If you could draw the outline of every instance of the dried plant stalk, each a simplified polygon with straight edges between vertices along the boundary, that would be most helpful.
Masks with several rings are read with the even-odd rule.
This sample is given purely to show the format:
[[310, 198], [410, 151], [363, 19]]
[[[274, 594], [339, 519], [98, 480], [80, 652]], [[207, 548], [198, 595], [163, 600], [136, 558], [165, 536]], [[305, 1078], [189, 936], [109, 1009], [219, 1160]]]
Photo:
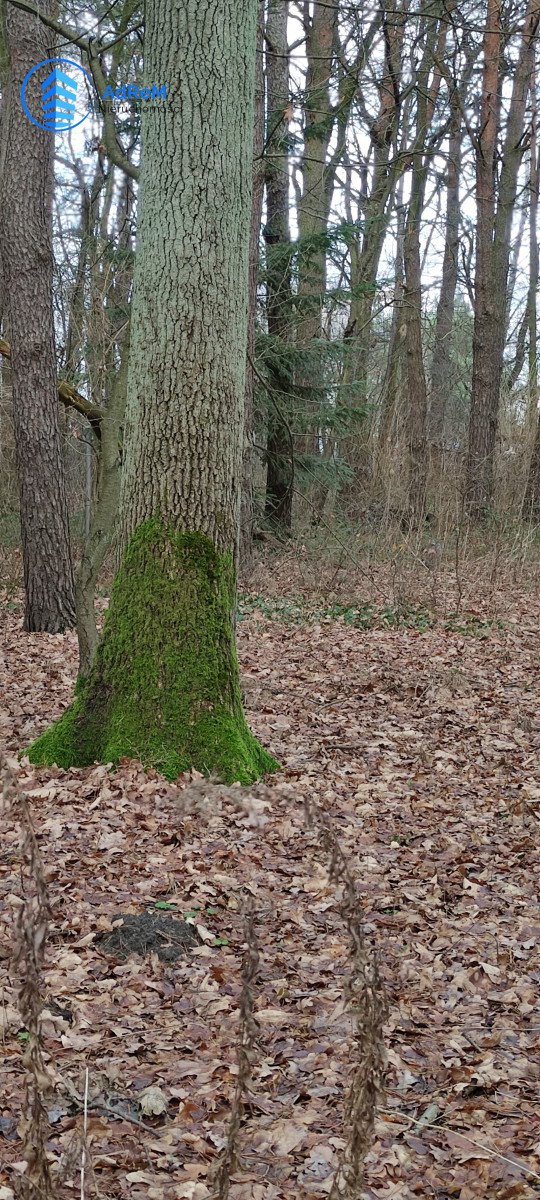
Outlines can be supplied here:
[[358, 1200], [362, 1191], [365, 1158], [372, 1142], [376, 1109], [383, 1092], [385, 1057], [382, 1029], [387, 1009], [375, 953], [367, 944], [362, 924], [362, 905], [346, 858], [333, 831], [327, 816], [317, 804], [306, 799], [305, 807], [308, 826], [317, 830], [320, 844], [328, 857], [330, 879], [343, 890], [339, 908], [349, 934], [351, 967], [345, 985], [345, 992], [350, 1011], [355, 1016], [354, 1067], [346, 1103], [345, 1116], [346, 1124], [345, 1135], [347, 1143], [341, 1167], [336, 1174], [329, 1200], [344, 1196]]
[[240, 1015], [240, 1030], [236, 1049], [238, 1068], [237, 1081], [232, 1103], [227, 1141], [223, 1149], [218, 1168], [215, 1174], [215, 1196], [220, 1200], [227, 1200], [230, 1188], [231, 1177], [238, 1165], [238, 1137], [244, 1110], [244, 1099], [251, 1075], [252, 1062], [256, 1053], [257, 1027], [254, 1015], [254, 986], [259, 964], [259, 952], [252, 899], [249, 897], [246, 904], [245, 915], [245, 934], [244, 938], [246, 946], [242, 962], [242, 982], [239, 1011]]
[[24, 1153], [27, 1169], [19, 1182], [19, 1194], [23, 1200], [56, 1200], [46, 1148], [49, 1131], [48, 1117], [42, 1098], [50, 1083], [43, 1059], [40, 1024], [43, 1000], [41, 983], [46, 940], [50, 915], [46, 881], [28, 800], [5, 758], [0, 757], [3, 810], [17, 820], [21, 828], [21, 886], [22, 904], [19, 910], [13, 964], [19, 981], [19, 1008], [28, 1037], [23, 1056], [26, 1078], [24, 1117], [25, 1138]]

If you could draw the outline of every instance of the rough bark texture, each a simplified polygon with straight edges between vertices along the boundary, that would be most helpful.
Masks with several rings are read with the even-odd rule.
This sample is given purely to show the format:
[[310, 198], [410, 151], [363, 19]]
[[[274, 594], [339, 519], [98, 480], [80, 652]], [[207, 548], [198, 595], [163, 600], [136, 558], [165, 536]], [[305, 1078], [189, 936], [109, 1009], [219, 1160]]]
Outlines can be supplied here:
[[459, 268], [460, 193], [462, 118], [457, 90], [451, 98], [451, 122], [449, 141], [447, 169], [445, 243], [441, 287], [437, 309], [431, 379], [431, 389], [429, 419], [429, 438], [436, 458], [440, 459], [443, 447], [445, 418], [449, 389], [452, 335], [456, 292]]
[[[7, 5], [6, 24], [9, 61], [7, 94], [3, 110], [3, 167], [0, 177], [0, 254], [3, 263], [6, 297], [6, 324], [10, 334], [15, 440], [19, 485], [25, 592], [24, 630], [58, 633], [75, 624], [74, 591], [57, 394], [52, 295], [52, 202], [54, 134], [34, 126], [25, 115], [19, 97], [21, 84], [29, 68], [50, 55], [50, 35], [38, 19]], [[35, 75], [28, 91], [39, 97], [39, 78]], [[44, 0], [43, 11], [48, 14], [52, 6]]]
[[[336, 117], [332, 104], [330, 85], [334, 55], [338, 11], [337, 0], [314, 1], [312, 18], [307, 17], [306, 44], [307, 70], [305, 88], [304, 141], [305, 147], [302, 162], [302, 195], [298, 208], [299, 233], [301, 246], [298, 265], [298, 289], [300, 318], [297, 329], [298, 342], [302, 346], [309, 344], [310, 340], [321, 336], [322, 309], [326, 285], [326, 250], [324, 239], [327, 231], [336, 165], [327, 159]], [[305, 385], [318, 383], [315, 367], [314, 379], [306, 378]]]
[[[347, 352], [345, 357], [343, 376], [344, 397], [352, 407], [361, 411], [369, 406], [368, 369], [372, 338], [372, 317], [377, 288], [377, 274], [392, 207], [390, 202], [399, 177], [399, 158], [397, 152], [396, 138], [400, 116], [402, 140], [407, 139], [408, 105], [402, 113], [400, 98], [403, 42], [408, 4], [388, 0], [380, 14], [384, 36], [384, 61], [378, 82], [379, 109], [371, 131], [373, 162], [370, 183], [366, 185], [359, 213], [363, 234], [351, 240], [351, 303], [346, 335]], [[365, 504], [365, 488], [370, 472], [368, 443], [370, 434], [367, 418], [364, 427], [351, 433], [342, 443], [341, 452], [354, 473], [351, 483], [342, 489], [341, 501], [346, 511], [352, 516]]]
[[529, 290], [526, 320], [529, 337], [529, 390], [527, 420], [528, 428], [534, 439], [533, 451], [530, 463], [524, 500], [523, 512], [526, 517], [534, 517], [537, 521], [540, 511], [540, 424], [538, 414], [538, 374], [537, 297], [540, 272], [540, 264], [538, 238], [539, 180], [538, 115], [536, 73], [533, 67], [532, 90], [532, 107], [530, 161], [529, 263]]
[[257, 0], [187, 0], [152, 0], [147, 6], [145, 69], [146, 77], [169, 81], [169, 100], [145, 107], [142, 135], [143, 157], [126, 432], [126, 457], [122, 488], [121, 534], [124, 546], [151, 508], [181, 526], [195, 529], [209, 537], [218, 549], [237, 554], [247, 333], [248, 238], [252, 188], [252, 156]]
[[404, 263], [405, 273], [404, 308], [406, 315], [406, 335], [407, 373], [409, 397], [407, 430], [409, 466], [408, 499], [408, 521], [415, 528], [421, 521], [424, 513], [427, 484], [427, 384], [423, 359], [422, 336], [422, 273], [420, 235], [428, 170], [436, 145], [431, 130], [441, 79], [437, 66], [432, 72], [433, 52], [436, 46], [438, 53], [435, 59], [440, 61], [444, 54], [446, 33], [446, 25], [439, 26], [438, 17], [439, 5], [435, 5], [426, 27], [424, 52], [417, 71], [416, 100], [416, 128], [413, 146], [411, 192], [404, 239]]
[[422, 299], [420, 243], [420, 224], [424, 185], [419, 172], [414, 171], [412, 193], [404, 242], [405, 285], [404, 294], [404, 309], [406, 313], [406, 341], [408, 400], [408, 421], [407, 430], [409, 465], [408, 504], [408, 517], [412, 526], [416, 527], [422, 519], [425, 503], [427, 480], [426, 428], [427, 408], [427, 387], [423, 360], [422, 337]]
[[216, 770], [223, 781], [248, 783], [275, 765], [248, 729], [243, 716], [231, 614], [235, 596], [235, 573], [231, 554], [219, 553], [209, 539], [199, 534], [175, 532], [155, 519], [142, 523], [131, 540], [113, 588], [110, 617], [87, 684], [82, 680], [74, 703], [55, 726], [33, 745], [30, 757], [33, 762], [55, 762], [62, 767], [89, 765], [97, 760], [116, 763], [123, 757], [137, 758], [172, 779], [192, 768], [209, 775]]
[[247, 575], [252, 565], [254, 525], [254, 448], [253, 443], [254, 419], [255, 378], [253, 366], [255, 355], [257, 312], [257, 293], [259, 273], [261, 227], [264, 191], [264, 165], [263, 158], [265, 131], [264, 29], [265, 23], [265, 0], [259, 0], [258, 17], [253, 155], [253, 186], [250, 234], [248, 288], [248, 348], [246, 368], [243, 465], [240, 528], [240, 566], [243, 574]]
[[289, 216], [288, 113], [289, 100], [288, 5], [281, 0], [271, 0], [267, 21], [268, 122], [266, 168], [267, 221], [264, 232], [266, 248], [267, 312], [268, 332], [272, 339], [268, 375], [269, 386], [267, 444], [267, 470], [265, 518], [277, 531], [287, 534], [291, 531], [294, 476], [293, 445], [287, 421], [292, 383], [288, 348], [292, 338], [291, 247]]
[[[85, 321], [83, 302], [88, 263], [92, 277], [96, 272], [96, 259], [103, 261], [103, 246], [111, 245], [109, 189], [105, 191], [101, 215], [99, 211], [99, 197], [104, 183], [98, 165], [88, 205], [83, 202], [83, 222], [81, 228], [81, 255], [84, 260], [72, 299], [68, 340], [71, 353], [68, 363], [74, 369], [86, 349], [85, 340], [95, 342], [94, 372], [102, 380], [100, 399], [104, 406], [100, 429], [96, 481], [93, 489], [91, 470], [87, 496], [90, 506], [87, 534], [75, 585], [80, 674], [86, 676], [89, 672], [98, 642], [94, 601], [98, 576], [111, 542], [119, 508], [122, 434], [126, 408], [130, 335], [130, 301], [133, 279], [133, 251], [132, 222], [134, 202], [132, 181], [124, 175], [117, 210], [115, 236], [116, 253], [109, 261], [100, 285], [101, 299], [98, 321]], [[101, 372], [97, 367], [101, 358]]]
[[507, 325], [507, 288], [511, 248], [511, 228], [517, 192], [519, 169], [525, 149], [524, 131], [525, 115], [534, 59], [534, 47], [540, 16], [540, 0], [529, 0], [525, 14], [519, 57], [513, 72], [513, 83], [499, 172], [498, 200], [495, 204], [495, 174], [498, 153], [499, 99], [503, 39], [500, 0], [489, 0], [484, 41], [483, 88], [477, 156], [477, 227], [472, 397], [467, 468], [467, 498], [471, 516], [480, 518], [488, 513], [493, 501], [494, 481], [494, 458], [498, 425], [500, 386], [503, 373], [505, 337]]
[[257, 0], [146, 0], [145, 78], [169, 82], [170, 92], [166, 103], [146, 106], [143, 113], [140, 217], [132, 318], [125, 461], [120, 520], [123, 553], [102, 638], [89, 677], [80, 682], [75, 702], [57, 725], [31, 748], [32, 761], [74, 763], [136, 757], [172, 778], [191, 767], [245, 783], [277, 765], [249, 733], [242, 713], [233, 629], [241, 473], [247, 318], [247, 293]]
[[102, 434], [99, 457], [96, 491], [91, 514], [88, 534], [81, 557], [75, 585], [75, 594], [80, 676], [87, 676], [92, 665], [98, 644], [98, 636], [95, 611], [95, 593], [98, 576], [111, 542], [118, 514], [121, 470], [121, 429], [126, 406], [129, 339], [129, 333], [120, 349], [121, 358], [102, 423]]

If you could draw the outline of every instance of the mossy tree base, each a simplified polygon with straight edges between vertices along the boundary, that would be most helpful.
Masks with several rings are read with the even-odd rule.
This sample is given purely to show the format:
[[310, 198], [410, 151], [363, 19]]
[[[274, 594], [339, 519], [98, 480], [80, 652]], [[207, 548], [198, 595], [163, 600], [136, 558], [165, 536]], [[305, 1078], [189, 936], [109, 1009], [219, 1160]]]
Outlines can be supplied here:
[[155, 518], [141, 525], [130, 542], [114, 584], [103, 635], [89, 676], [78, 681], [74, 701], [64, 715], [29, 748], [29, 759], [36, 764], [84, 767], [97, 761], [117, 763], [123, 758], [137, 759], [172, 780], [191, 768], [228, 782], [249, 783], [279, 766], [250, 733], [243, 714], [232, 620], [235, 592], [234, 566], [229, 555], [219, 553], [204, 535], [171, 531]]

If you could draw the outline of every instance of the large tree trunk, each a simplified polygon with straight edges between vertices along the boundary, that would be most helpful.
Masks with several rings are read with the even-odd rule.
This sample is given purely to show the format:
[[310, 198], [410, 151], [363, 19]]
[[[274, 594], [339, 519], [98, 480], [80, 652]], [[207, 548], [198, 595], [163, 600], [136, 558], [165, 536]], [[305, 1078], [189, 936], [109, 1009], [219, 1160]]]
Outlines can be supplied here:
[[143, 108], [140, 216], [133, 304], [125, 455], [120, 516], [122, 555], [104, 631], [91, 671], [65, 716], [30, 749], [31, 760], [66, 765], [136, 758], [173, 778], [192, 768], [231, 781], [248, 782], [277, 765], [248, 731], [242, 709], [233, 627], [241, 478], [247, 323], [248, 251], [251, 195], [257, 3], [253, 0], [146, 0], [145, 79], [169, 82], [168, 102]]
[[[18, 470], [25, 591], [24, 630], [58, 633], [75, 624], [74, 591], [57, 391], [52, 294], [52, 202], [54, 134], [30, 123], [20, 103], [20, 87], [29, 68], [51, 56], [49, 34], [38, 19], [9, 5], [5, 16], [9, 59], [7, 94], [2, 114], [3, 138], [0, 183], [0, 253], [4, 269], [6, 298], [5, 319], [10, 338], [16, 456]], [[28, 88], [31, 102], [39, 97], [40, 73], [33, 76]], [[43, 0], [43, 14], [52, 14], [51, 0]]]
[[268, 122], [266, 168], [267, 221], [264, 233], [266, 246], [266, 287], [268, 332], [271, 338], [268, 366], [269, 392], [268, 396], [267, 471], [265, 514], [267, 522], [279, 532], [287, 534], [291, 531], [294, 479], [294, 448], [287, 416], [289, 410], [292, 386], [290, 356], [292, 299], [291, 288], [291, 245], [289, 221], [288, 110], [289, 102], [289, 64], [287, 44], [288, 4], [282, 0], [271, 0], [267, 21]]

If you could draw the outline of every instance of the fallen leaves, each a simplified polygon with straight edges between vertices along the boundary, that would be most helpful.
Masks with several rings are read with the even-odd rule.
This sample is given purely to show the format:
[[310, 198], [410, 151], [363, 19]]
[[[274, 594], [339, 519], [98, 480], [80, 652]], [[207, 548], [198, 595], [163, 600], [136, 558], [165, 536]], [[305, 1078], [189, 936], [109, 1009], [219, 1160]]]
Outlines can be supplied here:
[[[240, 1136], [240, 1162], [231, 1186], [231, 1200], [278, 1200], [329, 1195], [343, 1148], [345, 1096], [351, 1072], [353, 1023], [343, 1001], [348, 945], [326, 859], [304, 819], [303, 801], [315, 797], [327, 814], [352, 867], [388, 994], [388, 1092], [367, 1164], [366, 1195], [371, 1200], [411, 1200], [414, 1196], [464, 1200], [534, 1200], [540, 1183], [538, 1084], [540, 1080], [540, 924], [537, 903], [538, 800], [540, 793], [539, 655], [537, 626], [492, 628], [481, 639], [438, 628], [359, 631], [334, 620], [290, 627], [264, 620], [259, 612], [240, 622], [240, 656], [249, 686], [249, 723], [285, 764], [282, 774], [254, 789], [222, 789], [199, 779], [172, 785], [132, 764], [70, 772], [17, 770], [31, 797], [54, 913], [45, 977], [44, 1044], [55, 1087], [49, 1099], [52, 1159], [64, 1176], [73, 1138], [81, 1128], [84, 1065], [90, 1069], [89, 1147], [101, 1193], [117, 1200], [203, 1200], [212, 1193], [211, 1172], [225, 1142], [235, 1085], [244, 897], [252, 896], [261, 953], [254, 1009], [258, 1042]], [[3, 685], [9, 699], [1, 730], [12, 755], [62, 710], [71, 690], [65, 663], [76, 669], [74, 638], [22, 637], [16, 613], [5, 613]], [[2, 828], [0, 944], [2, 1068], [0, 1200], [9, 1200], [21, 1153], [17, 1132], [23, 1044], [9, 954], [18, 905], [18, 831]], [[176, 961], [107, 955], [98, 938], [114, 930], [118, 914], [165, 911], [186, 921], [202, 941]], [[59, 1195], [74, 1195], [66, 1182]]]

